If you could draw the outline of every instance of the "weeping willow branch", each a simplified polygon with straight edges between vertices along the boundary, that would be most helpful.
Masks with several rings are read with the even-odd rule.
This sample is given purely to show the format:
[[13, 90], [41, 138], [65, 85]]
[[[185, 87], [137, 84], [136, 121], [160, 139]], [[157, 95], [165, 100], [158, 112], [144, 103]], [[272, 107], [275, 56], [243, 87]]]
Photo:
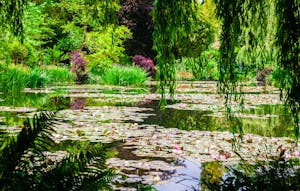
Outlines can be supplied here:
[[87, 10], [90, 15], [92, 16], [93, 20], [93, 22], [97, 25], [102, 24], [100, 25], [117, 24], [118, 22], [117, 12], [120, 8], [120, 4], [119, 0], [84, 0], [86, 5], [88, 8]]
[[[220, 52], [221, 52], [221, 61], [219, 66], [220, 72], [219, 87], [220, 91], [226, 95], [226, 106], [230, 106], [231, 95], [235, 92], [238, 84], [238, 79], [234, 67], [236, 60], [236, 55], [235, 48], [239, 46], [239, 37], [245, 37], [244, 41], [249, 53], [250, 62], [254, 62], [261, 67], [275, 54], [270, 50], [266, 48], [277, 48], [276, 55], [272, 60], [276, 60], [278, 66], [284, 71], [286, 71], [286, 75], [281, 78], [281, 89], [285, 94], [284, 100], [289, 107], [293, 115], [295, 126], [295, 133], [296, 139], [299, 135], [299, 122], [300, 100], [300, 66], [299, 62], [300, 26], [300, 2], [297, 0], [254, 0], [250, 1], [234, 0], [215, 0], [217, 7], [217, 14], [222, 21], [222, 28]], [[274, 14], [277, 18], [277, 29], [275, 37], [276, 46], [273, 45], [270, 39], [273, 33], [267, 30], [275, 29], [275, 23], [270, 22]], [[275, 12], [272, 12], [272, 8], [275, 6]]]
[[238, 39], [241, 33], [241, 27], [240, 29], [241, 24], [240, 17], [241, 17], [243, 1], [235, 0], [215, 0], [218, 15], [222, 22], [222, 30], [220, 40], [221, 40], [220, 51], [220, 59], [219, 66], [220, 75], [218, 85], [221, 92], [225, 94], [225, 105], [228, 110], [230, 105], [231, 97], [232, 93], [236, 92], [237, 82], [237, 78], [234, 63], [235, 65], [236, 55], [235, 48], [239, 42]]
[[276, 0], [276, 9], [278, 20], [278, 24], [276, 36], [276, 44], [279, 50], [277, 60], [278, 64], [282, 69], [287, 71], [287, 76], [283, 76], [290, 80], [282, 80], [281, 89], [285, 91], [285, 96], [284, 98], [285, 102], [291, 110], [294, 119], [295, 127], [295, 135], [297, 139], [299, 135], [299, 124], [300, 102], [300, 60], [299, 56], [300, 52], [300, 2], [297, 0]]
[[20, 37], [20, 38], [22, 42], [24, 38], [24, 34], [23, 21], [22, 21], [24, 13], [24, 9], [27, 3], [27, 0], [6, 0], [4, 1], [0, 1], [0, 21], [2, 24], [0, 25], [7, 27], [11, 30], [13, 34]]
[[[242, 91], [242, 89], [236, 89], [239, 85], [240, 79], [237, 74], [236, 65], [238, 62], [255, 63], [258, 67], [262, 68], [267, 61], [270, 54], [266, 53], [266, 45], [265, 41], [268, 33], [267, 23], [267, 15], [269, 8], [269, 2], [258, 0], [215, 0], [217, 8], [217, 14], [222, 22], [221, 44], [220, 48], [221, 56], [221, 61], [219, 65], [220, 76], [218, 85], [220, 92], [225, 93], [225, 105], [230, 111], [230, 106], [233, 94], [235, 99], [239, 98], [241, 97], [237, 97], [237, 93]], [[243, 59], [236, 57], [242, 55]], [[239, 51], [240, 45], [243, 48]]]
[[196, 0], [180, 0], [176, 1], [162, 0], [154, 0], [154, 7], [153, 16], [154, 30], [153, 34], [154, 42], [153, 48], [157, 53], [156, 60], [159, 71], [160, 84], [161, 96], [161, 100], [160, 105], [162, 106], [166, 105], [165, 94], [167, 86], [169, 88], [169, 92], [172, 98], [174, 94], [175, 90], [175, 67], [174, 65], [176, 57], [176, 52], [179, 44], [189, 46], [188, 41], [188, 34], [191, 32], [192, 22], [195, 18], [196, 11], [195, 8]]

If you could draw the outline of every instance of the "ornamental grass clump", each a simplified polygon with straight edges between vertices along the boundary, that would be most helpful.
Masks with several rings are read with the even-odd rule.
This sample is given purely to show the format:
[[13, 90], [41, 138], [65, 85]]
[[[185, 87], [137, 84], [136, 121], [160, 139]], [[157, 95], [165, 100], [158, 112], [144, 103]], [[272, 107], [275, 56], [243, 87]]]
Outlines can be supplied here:
[[27, 83], [26, 86], [30, 88], [39, 88], [44, 87], [47, 83], [48, 82], [47, 79], [45, 72], [37, 68], [33, 68], [35, 69], [30, 70], [26, 79]]

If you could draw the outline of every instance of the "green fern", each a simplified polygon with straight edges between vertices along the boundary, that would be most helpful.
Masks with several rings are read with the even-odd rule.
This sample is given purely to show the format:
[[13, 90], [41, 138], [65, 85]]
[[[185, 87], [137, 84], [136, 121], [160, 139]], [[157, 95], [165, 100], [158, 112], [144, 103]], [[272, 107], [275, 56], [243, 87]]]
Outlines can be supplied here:
[[51, 134], [55, 131], [52, 127], [56, 123], [53, 121], [54, 113], [41, 113], [35, 115], [31, 122], [28, 118], [24, 123], [24, 126], [18, 135], [14, 136], [4, 132], [0, 132], [0, 191], [13, 190], [37, 190], [41, 191], [46, 190], [111, 190], [110, 182], [114, 176], [113, 171], [106, 168], [105, 162], [106, 156], [104, 148], [100, 145], [96, 145], [92, 148], [87, 149], [76, 153], [66, 155], [61, 161], [55, 162], [49, 162], [44, 151], [50, 150], [55, 144]]
[[[107, 170], [105, 163], [105, 151], [101, 145], [97, 145], [92, 148], [85, 151], [81, 151], [78, 153], [71, 154], [67, 156], [59, 163], [46, 173], [42, 174], [41, 177], [43, 184], [37, 190], [54, 190], [111, 190], [109, 184], [113, 178], [113, 174], [112, 170]], [[58, 185], [57, 182], [61, 182]]]

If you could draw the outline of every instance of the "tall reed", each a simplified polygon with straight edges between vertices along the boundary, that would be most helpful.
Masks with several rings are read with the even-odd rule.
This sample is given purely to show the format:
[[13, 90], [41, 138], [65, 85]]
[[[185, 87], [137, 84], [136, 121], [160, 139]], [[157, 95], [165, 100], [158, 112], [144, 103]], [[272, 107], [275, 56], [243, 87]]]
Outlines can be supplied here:
[[112, 85], [119, 85], [130, 86], [128, 85], [137, 86], [142, 86], [144, 85], [147, 78], [147, 74], [142, 69], [135, 67], [113, 67], [109, 69], [101, 76], [102, 78], [102, 83]]
[[39, 88], [44, 87], [48, 84], [53, 84], [58, 83], [69, 82], [73, 81], [73, 76], [69, 69], [67, 68], [55, 66], [48, 67], [32, 68], [23, 67], [22, 65], [6, 65], [0, 64], [0, 91], [7, 92], [18, 92], [22, 91], [25, 87], [32, 88]]
[[1, 65], [0, 70], [1, 73], [0, 78], [0, 90], [4, 91], [5, 92], [18, 92], [25, 88], [27, 83], [26, 81], [27, 77], [27, 69], [22, 67], [23, 66], [5, 66]]
[[47, 77], [48, 83], [52, 84], [55, 83], [72, 82], [74, 77], [73, 76], [73, 75], [68, 68], [64, 67], [53, 66], [43, 67], [42, 69]]

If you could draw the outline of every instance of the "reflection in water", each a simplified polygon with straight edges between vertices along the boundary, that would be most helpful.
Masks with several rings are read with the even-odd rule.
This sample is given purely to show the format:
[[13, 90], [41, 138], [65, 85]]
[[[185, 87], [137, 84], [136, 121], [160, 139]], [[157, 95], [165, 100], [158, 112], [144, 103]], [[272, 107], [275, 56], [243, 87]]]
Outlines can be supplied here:
[[218, 188], [216, 188], [216, 185], [219, 185], [220, 181], [221, 183], [222, 177], [223, 175], [226, 170], [225, 166], [224, 166], [220, 163], [217, 161], [213, 161], [215, 162], [202, 163], [201, 165], [202, 169], [200, 177], [201, 177], [201, 189], [204, 190], [218, 190]]
[[300, 186], [299, 182], [300, 180], [299, 159], [283, 160], [279, 158], [272, 160], [268, 159], [261, 161], [257, 161], [253, 163], [242, 162], [238, 164], [227, 165], [225, 166], [217, 162], [213, 162], [202, 164], [201, 182], [201, 186], [202, 190], [221, 190], [225, 191], [240, 190], [247, 190], [251, 191], [264, 190], [300, 190]]
[[[152, 102], [148, 102], [140, 106], [143, 107], [147, 107], [153, 109], [146, 112], [155, 115], [150, 115], [139, 124], [153, 124], [163, 126], [167, 128], [177, 128], [183, 130], [217, 131], [230, 131], [248, 133], [271, 137], [284, 137], [293, 136], [293, 127], [291, 118], [282, 105], [262, 105], [254, 109], [245, 110], [245, 116], [243, 117], [236, 118], [234, 122], [229, 122], [225, 120], [223, 113], [218, 116], [209, 115], [213, 113], [212, 111], [194, 110], [183, 110], [179, 109], [167, 108], [164, 110], [160, 110], [158, 106], [158, 101], [153, 100]], [[248, 117], [246, 116], [248, 115], [257, 117], [256, 118]], [[234, 129], [232, 128], [233, 126], [238, 128]]]
[[17, 94], [10, 94], [12, 93], [6, 94], [1, 94], [0, 92], [0, 104], [1, 106], [20, 107], [37, 107], [41, 105], [46, 102], [47, 98], [48, 97], [44, 94], [28, 93], [21, 92]]
[[86, 98], [71, 98], [70, 108], [74, 110], [82, 109], [86, 106], [87, 100], [86, 102]]
[[154, 187], [159, 191], [165, 191], [169, 190], [176, 191], [199, 191], [201, 190], [200, 185], [199, 175], [201, 174], [201, 164], [195, 162], [191, 160], [182, 160], [180, 164], [184, 167], [179, 169], [177, 169], [175, 175], [174, 175], [168, 180], [166, 184], [164, 184]]
[[13, 126], [17, 127], [21, 127], [22, 126], [24, 121], [24, 117], [20, 116], [21, 115], [16, 112], [0, 112], [0, 118], [1, 116], [0, 125], [12, 127]]
[[44, 110], [57, 110], [68, 109], [70, 105], [71, 100], [70, 97], [66, 97], [57, 96], [53, 97], [50, 97], [45, 104], [40, 107]]

